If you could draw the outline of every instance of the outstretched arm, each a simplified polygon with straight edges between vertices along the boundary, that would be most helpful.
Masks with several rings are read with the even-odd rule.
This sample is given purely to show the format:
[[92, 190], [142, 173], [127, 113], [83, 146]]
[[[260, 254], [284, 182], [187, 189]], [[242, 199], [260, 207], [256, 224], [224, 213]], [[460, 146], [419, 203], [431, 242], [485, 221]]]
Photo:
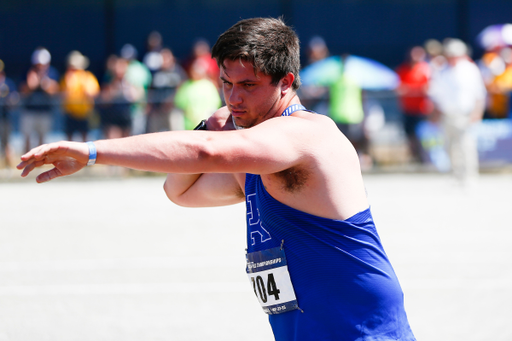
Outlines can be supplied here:
[[[203, 173], [242, 173], [269, 174], [281, 171], [303, 162], [312, 155], [311, 142], [316, 138], [310, 130], [311, 124], [317, 124], [311, 121], [293, 117], [283, 118], [278, 117], [264, 122], [252, 128], [243, 130], [215, 132], [209, 131], [178, 131], [132, 136], [126, 138], [96, 141], [97, 155], [97, 163], [118, 166], [147, 171], [166, 173], [196, 174]], [[23, 155], [18, 168], [23, 170], [22, 176], [28, 175], [32, 170], [45, 164], [53, 164], [55, 168], [40, 175], [37, 181], [44, 182], [60, 176], [72, 174], [85, 166], [88, 159], [88, 149], [85, 143], [64, 141], [38, 147]]]
[[21, 176], [25, 177], [33, 170], [46, 164], [52, 164], [54, 168], [39, 175], [35, 180], [39, 183], [46, 182], [58, 177], [70, 175], [79, 171], [87, 165], [89, 158], [89, 147], [84, 143], [64, 141], [57, 143], [42, 145], [33, 149], [21, 157], [22, 162], [16, 167], [23, 170]]
[[[244, 197], [240, 185], [232, 173], [201, 173], [197, 174], [177, 173], [169, 173], [163, 189], [171, 201], [183, 206], [219, 206], [233, 204], [243, 201]], [[45, 145], [35, 148], [27, 154], [22, 156], [22, 162], [18, 165], [18, 169], [23, 169], [22, 176], [26, 176], [37, 167], [47, 164], [53, 164], [54, 168], [39, 175], [35, 180], [40, 183], [45, 182], [58, 177], [73, 174], [86, 166], [89, 156], [89, 149], [85, 143], [64, 142]], [[232, 125], [229, 111], [221, 108], [207, 120], [208, 130], [232, 130]], [[140, 148], [143, 138], [134, 138], [134, 144], [126, 140], [116, 148], [118, 152], [127, 153], [123, 150], [132, 150], [136, 158], [138, 145]], [[101, 149], [98, 163], [114, 164], [105, 157], [106, 146], [116, 142], [112, 140], [97, 141], [96, 145]], [[155, 170], [146, 168], [151, 167], [151, 162], [146, 162], [142, 160], [138, 166], [134, 164], [133, 168], [142, 168], [146, 170]], [[160, 136], [147, 136], [149, 142]], [[126, 147], [130, 145], [134, 146], [132, 148]], [[148, 154], [148, 160], [152, 156]]]
[[[209, 142], [216, 132], [205, 132], [179, 131], [141, 135], [124, 138], [94, 141], [98, 152], [96, 164], [101, 164], [119, 166], [146, 171], [169, 173], [185, 173], [214, 172], [217, 167], [206, 160], [210, 158]], [[87, 144], [67, 141], [58, 142], [42, 145], [33, 149], [21, 157], [22, 162], [16, 168], [23, 169], [22, 177], [26, 176], [36, 168], [45, 165], [52, 164], [54, 168], [39, 175], [36, 180], [40, 182], [45, 182], [61, 176], [73, 174], [86, 166], [89, 158], [89, 150]]]

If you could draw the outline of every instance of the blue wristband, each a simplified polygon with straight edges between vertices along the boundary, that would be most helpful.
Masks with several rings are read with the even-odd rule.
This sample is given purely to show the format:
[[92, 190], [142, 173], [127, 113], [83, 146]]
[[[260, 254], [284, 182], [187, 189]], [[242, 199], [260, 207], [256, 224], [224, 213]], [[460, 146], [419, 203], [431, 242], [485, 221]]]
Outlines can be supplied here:
[[89, 159], [87, 165], [87, 166], [91, 166], [95, 164], [97, 156], [97, 151], [95, 145], [92, 141], [88, 141], [87, 143], [86, 141], [89, 151]]

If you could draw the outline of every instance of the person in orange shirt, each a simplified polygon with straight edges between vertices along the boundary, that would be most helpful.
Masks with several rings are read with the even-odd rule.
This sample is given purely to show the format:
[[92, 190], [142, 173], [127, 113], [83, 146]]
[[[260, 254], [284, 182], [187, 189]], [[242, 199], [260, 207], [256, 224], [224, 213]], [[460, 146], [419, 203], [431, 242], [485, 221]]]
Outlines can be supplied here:
[[400, 84], [397, 91], [404, 116], [404, 129], [408, 140], [410, 152], [413, 160], [423, 163], [424, 159], [421, 152], [421, 144], [417, 135], [416, 130], [419, 124], [427, 118], [432, 109], [432, 105], [427, 95], [428, 86], [431, 74], [430, 67], [425, 60], [426, 52], [421, 46], [415, 46], [409, 51], [408, 60], [398, 67], [396, 71], [400, 79]]
[[89, 129], [89, 120], [94, 109], [94, 99], [99, 93], [100, 88], [97, 79], [91, 72], [86, 70], [89, 63], [88, 58], [84, 56], [78, 51], [72, 51], [68, 57], [68, 68], [61, 81], [61, 89], [63, 97], [62, 102], [63, 111], [65, 115], [65, 130], [68, 140], [72, 140], [75, 132], [80, 133], [82, 140], [86, 142]]

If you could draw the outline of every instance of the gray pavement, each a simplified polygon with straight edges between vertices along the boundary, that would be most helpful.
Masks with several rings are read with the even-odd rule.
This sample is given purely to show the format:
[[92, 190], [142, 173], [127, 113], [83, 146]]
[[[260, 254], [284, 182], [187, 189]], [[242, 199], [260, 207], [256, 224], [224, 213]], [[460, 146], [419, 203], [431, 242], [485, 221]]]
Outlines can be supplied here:
[[[40, 185], [32, 179], [0, 182], [0, 341], [50, 341], [211, 340], [273, 340], [266, 316], [259, 307], [245, 276], [244, 252], [245, 246], [244, 205], [203, 209], [181, 208], [169, 202], [162, 189], [163, 176], [118, 179], [71, 177]], [[419, 341], [451, 341], [512, 340], [512, 331], [509, 327], [512, 316], [512, 226], [509, 213], [512, 202], [512, 174], [487, 174], [482, 176], [479, 186], [468, 192], [454, 185], [449, 177], [437, 174], [365, 174], [368, 195], [382, 240], [403, 287], [409, 320]]]

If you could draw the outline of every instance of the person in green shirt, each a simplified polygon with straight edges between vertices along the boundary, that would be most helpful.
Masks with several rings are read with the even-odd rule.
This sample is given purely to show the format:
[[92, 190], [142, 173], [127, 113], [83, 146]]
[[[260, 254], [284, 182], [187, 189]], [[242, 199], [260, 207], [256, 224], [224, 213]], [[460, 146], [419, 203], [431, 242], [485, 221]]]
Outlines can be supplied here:
[[[356, 81], [352, 79], [343, 71], [336, 81], [329, 85], [329, 109], [328, 114], [333, 119], [340, 130], [349, 140], [353, 144], [361, 159], [364, 160], [368, 159], [368, 141], [364, 129], [363, 91]], [[343, 68], [346, 58], [343, 58]], [[369, 159], [367, 162], [371, 162]]]
[[214, 84], [208, 79], [206, 66], [200, 59], [193, 62], [190, 71], [190, 79], [184, 82], [177, 90], [175, 98], [175, 107], [180, 109], [184, 112], [185, 125], [185, 129], [191, 130], [202, 120], [207, 118], [221, 106], [222, 102], [218, 91]]

